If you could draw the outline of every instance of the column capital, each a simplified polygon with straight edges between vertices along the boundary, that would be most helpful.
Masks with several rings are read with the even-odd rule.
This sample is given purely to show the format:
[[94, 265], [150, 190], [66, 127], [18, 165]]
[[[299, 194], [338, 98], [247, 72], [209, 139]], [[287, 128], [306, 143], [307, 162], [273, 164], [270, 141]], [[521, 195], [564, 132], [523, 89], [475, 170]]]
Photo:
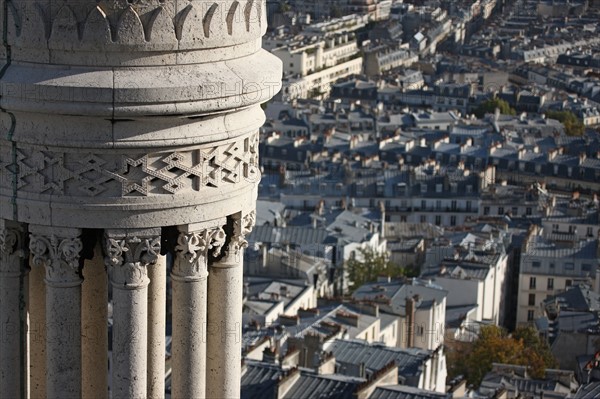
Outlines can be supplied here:
[[45, 266], [46, 274], [46, 283], [51, 286], [60, 287], [67, 287], [80, 285], [83, 280], [80, 273], [80, 253], [83, 248], [81, 237], [81, 230], [77, 229], [70, 229], [35, 226], [30, 226], [30, 237], [29, 248], [32, 255], [32, 263], [36, 266]]
[[240, 256], [244, 250], [248, 245], [246, 238], [251, 231], [255, 224], [256, 216], [255, 210], [245, 213], [239, 213], [231, 216], [233, 223], [233, 230], [228, 243], [225, 248], [223, 259], [217, 262], [211, 264], [211, 267], [218, 267], [222, 268], [237, 267], [241, 265], [240, 260]]
[[190, 232], [180, 230], [177, 242], [175, 249], [176, 257], [173, 269], [173, 278], [189, 281], [196, 281], [206, 278], [208, 274], [207, 265], [207, 257], [209, 253], [214, 256], [219, 256], [226, 241], [226, 233], [222, 226], [216, 226]]
[[21, 274], [20, 266], [20, 262], [11, 261], [11, 258], [18, 257], [22, 258], [27, 253], [23, 247], [24, 243], [24, 230], [22, 225], [18, 223], [1, 219], [0, 220], [0, 274], [17, 277]]
[[147, 286], [149, 282], [147, 275], [147, 266], [155, 264], [160, 254], [161, 244], [160, 229], [152, 229], [150, 230], [136, 230], [114, 231], [109, 230], [105, 232], [104, 243], [105, 254], [106, 254], [105, 262], [111, 269], [111, 281], [114, 287], [122, 289], [139, 289]]

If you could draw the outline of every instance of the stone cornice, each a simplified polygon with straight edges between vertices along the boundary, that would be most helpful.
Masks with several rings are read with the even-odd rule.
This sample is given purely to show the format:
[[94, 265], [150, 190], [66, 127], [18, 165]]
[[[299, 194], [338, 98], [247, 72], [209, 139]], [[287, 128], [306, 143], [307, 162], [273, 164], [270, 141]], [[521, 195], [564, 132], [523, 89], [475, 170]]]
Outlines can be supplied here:
[[8, 2], [8, 40], [11, 45], [24, 48], [44, 47], [50, 50], [87, 50], [122, 51], [126, 49], [140, 51], [168, 51], [193, 50], [230, 46], [250, 41], [263, 35], [266, 30], [266, 7], [263, 0], [189, 1], [178, 5], [173, 1], [152, 0], [148, 1], [65, 1], [62, 7], [52, 6], [50, 1], [37, 0], [20, 3]]

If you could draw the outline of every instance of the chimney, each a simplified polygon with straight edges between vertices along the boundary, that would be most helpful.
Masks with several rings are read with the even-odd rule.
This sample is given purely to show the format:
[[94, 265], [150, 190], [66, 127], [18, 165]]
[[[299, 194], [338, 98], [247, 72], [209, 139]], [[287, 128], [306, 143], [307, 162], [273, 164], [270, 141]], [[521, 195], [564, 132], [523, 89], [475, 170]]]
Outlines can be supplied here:
[[414, 346], [414, 331], [415, 323], [416, 303], [415, 298], [411, 297], [406, 297], [406, 310], [407, 332], [407, 347], [410, 348]]
[[[394, 361], [392, 361], [369, 377], [369, 380], [359, 385], [354, 393], [353, 397], [357, 399], [368, 399], [378, 387], [388, 385], [398, 385], [398, 367]], [[364, 367], [364, 363], [360, 365]]]
[[293, 368], [283, 375], [279, 380], [277, 386], [277, 398], [281, 398], [285, 396], [293, 386], [299, 379], [301, 375], [298, 368]]

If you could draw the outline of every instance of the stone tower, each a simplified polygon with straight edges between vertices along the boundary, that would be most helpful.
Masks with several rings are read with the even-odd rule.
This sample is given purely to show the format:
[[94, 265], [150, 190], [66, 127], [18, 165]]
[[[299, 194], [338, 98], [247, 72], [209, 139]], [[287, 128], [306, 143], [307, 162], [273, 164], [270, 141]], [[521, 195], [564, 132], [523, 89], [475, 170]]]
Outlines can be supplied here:
[[[265, 118], [260, 106], [280, 89], [281, 65], [277, 59], [261, 49], [261, 38], [267, 27], [265, 0], [3, 0], [0, 9], [3, 37], [0, 53], [0, 205], [0, 392], [4, 398], [107, 398], [109, 379], [113, 398], [155, 398], [164, 397], [166, 273], [172, 273], [172, 394], [174, 398], [234, 398], [240, 396], [242, 283], [242, 255], [246, 235], [253, 226], [258, 179], [258, 130]], [[108, 341], [113, 350], [108, 374]], [[112, 315], [107, 312], [109, 291], [112, 298]], [[113, 320], [108, 340], [108, 320]], [[174, 262], [167, 272], [167, 258]]]

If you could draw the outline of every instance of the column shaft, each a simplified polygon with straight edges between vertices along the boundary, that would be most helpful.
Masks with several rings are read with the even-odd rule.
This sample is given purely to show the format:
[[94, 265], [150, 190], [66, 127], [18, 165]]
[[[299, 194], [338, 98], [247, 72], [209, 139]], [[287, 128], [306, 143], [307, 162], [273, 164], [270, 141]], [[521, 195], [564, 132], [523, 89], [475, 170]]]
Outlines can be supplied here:
[[147, 268], [149, 266], [153, 267], [160, 253], [160, 229], [143, 230], [107, 231], [105, 241], [106, 261], [111, 267], [111, 282], [113, 289], [113, 326], [112, 349], [112, 399], [118, 399], [126, 398], [141, 399], [147, 398], [148, 322], [148, 286], [149, 282]]
[[108, 324], [107, 320], [108, 296], [108, 286], [107, 275], [100, 244], [95, 249], [93, 259], [85, 261], [83, 271], [84, 281], [82, 287], [82, 398], [108, 399]]
[[37, 226], [30, 226], [31, 235], [30, 242], [30, 250], [33, 256], [33, 264], [45, 267], [46, 275], [46, 394], [48, 398], [81, 398], [81, 287], [82, 279], [80, 275], [79, 265], [80, 253], [83, 247], [80, 237], [80, 231], [76, 229], [59, 229]]
[[150, 281], [148, 292], [148, 353], [147, 394], [149, 399], [157, 399], [164, 398], [165, 394], [165, 347], [166, 325], [166, 279], [167, 271], [166, 256], [159, 256], [155, 265], [148, 269], [148, 273]]
[[20, 397], [22, 390], [22, 374], [25, 355], [21, 352], [24, 336], [21, 323], [21, 303], [22, 269], [21, 260], [24, 252], [21, 247], [22, 243], [22, 232], [15, 227], [6, 226], [4, 221], [0, 221], [0, 333], [0, 391], [3, 397]]
[[208, 316], [207, 339], [207, 380], [211, 382], [207, 386], [207, 398], [213, 399], [224, 398], [240, 398], [241, 366], [241, 334], [243, 278], [243, 271], [240, 254], [236, 267], [221, 267], [227, 265], [221, 261], [219, 267], [211, 267], [208, 282]]
[[113, 329], [112, 362], [113, 366], [112, 375], [113, 399], [142, 399], [146, 397], [147, 379], [147, 292], [147, 286], [136, 289], [127, 290], [114, 287], [113, 294]]
[[238, 398], [242, 395], [240, 391], [241, 371], [241, 348], [243, 292], [243, 251], [247, 244], [245, 237], [252, 229], [255, 219], [255, 212], [251, 212], [243, 216], [239, 213], [229, 218], [233, 229], [224, 256], [220, 261], [209, 264], [208, 293], [207, 357], [206, 379], [211, 382], [207, 385], [207, 398], [213, 399], [222, 398]]
[[47, 398], [81, 398], [81, 392], [81, 286], [65, 288], [46, 285], [46, 318], [47, 332], [46, 341], [47, 355], [46, 359], [47, 375]]
[[33, 266], [29, 274], [29, 329], [28, 333], [29, 339], [29, 379], [30, 397], [33, 399], [39, 399], [46, 398], [46, 321], [45, 317], [46, 309], [46, 289], [44, 281], [45, 272], [43, 267], [37, 266]]
[[207, 254], [209, 249], [215, 253], [220, 252], [226, 237], [224, 230], [220, 227], [190, 232], [180, 230], [172, 276], [173, 298], [172, 385], [173, 398], [185, 397], [206, 398], [206, 336], [207, 314]]

